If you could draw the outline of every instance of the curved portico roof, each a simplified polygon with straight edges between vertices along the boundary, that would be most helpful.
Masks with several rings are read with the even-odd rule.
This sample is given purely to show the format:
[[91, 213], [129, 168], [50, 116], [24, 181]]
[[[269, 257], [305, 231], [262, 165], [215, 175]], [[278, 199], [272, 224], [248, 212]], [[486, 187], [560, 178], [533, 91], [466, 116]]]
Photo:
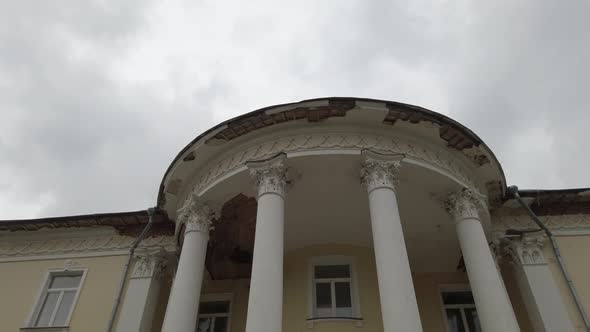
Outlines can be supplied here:
[[158, 199], [158, 207], [162, 208], [165, 203], [165, 187], [173, 174], [176, 166], [185, 161], [193, 160], [199, 157], [198, 146], [213, 141], [230, 141], [263, 128], [291, 121], [307, 119], [308, 124], [315, 123], [333, 117], [345, 117], [348, 111], [356, 108], [360, 104], [380, 103], [387, 108], [387, 114], [381, 121], [384, 126], [388, 125], [394, 130], [393, 125], [400, 120], [412, 123], [428, 122], [438, 125], [440, 138], [446, 141], [448, 148], [461, 151], [475, 147], [484, 153], [469, 156], [477, 163], [483, 164], [490, 163], [497, 171], [496, 177], [500, 183], [500, 196], [505, 192], [506, 184], [504, 173], [499, 162], [493, 153], [480, 137], [468, 128], [456, 121], [446, 116], [418, 106], [403, 103], [384, 100], [349, 97], [329, 97], [305, 100], [298, 102], [276, 105], [262, 108], [239, 116], [216, 125], [195, 138], [177, 154], [165, 173], [159, 188]]

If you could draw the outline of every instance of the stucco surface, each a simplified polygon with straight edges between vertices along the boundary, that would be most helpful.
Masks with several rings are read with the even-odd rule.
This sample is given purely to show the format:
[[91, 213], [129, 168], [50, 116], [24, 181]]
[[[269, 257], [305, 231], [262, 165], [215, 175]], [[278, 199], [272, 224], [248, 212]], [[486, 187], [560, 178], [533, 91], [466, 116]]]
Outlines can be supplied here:
[[[84, 332], [105, 331], [114, 302], [116, 289], [119, 283], [126, 256], [109, 256], [107, 257], [85, 258], [74, 259], [80, 266], [88, 269], [84, 283], [70, 322], [70, 332]], [[17, 331], [25, 325], [26, 320], [34, 306], [37, 294], [49, 269], [58, 269], [64, 267], [65, 259], [57, 259], [55, 260], [47, 260], [16, 262], [8, 262], [0, 263], [0, 321], [2, 325], [2, 331]]]

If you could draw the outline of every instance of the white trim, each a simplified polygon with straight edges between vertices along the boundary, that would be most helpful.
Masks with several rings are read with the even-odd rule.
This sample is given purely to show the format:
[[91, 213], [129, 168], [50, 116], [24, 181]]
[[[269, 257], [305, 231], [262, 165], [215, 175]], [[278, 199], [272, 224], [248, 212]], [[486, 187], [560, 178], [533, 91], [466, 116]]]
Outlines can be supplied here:
[[69, 331], [69, 327], [23, 327], [25, 328], [20, 328], [19, 332], [67, 332]]
[[[316, 256], [309, 259], [308, 264], [308, 286], [307, 297], [308, 301], [307, 322], [307, 327], [312, 329], [316, 323], [334, 321], [348, 321], [355, 322], [357, 327], [363, 327], [363, 319], [361, 315], [359, 294], [358, 277], [356, 266], [356, 260], [354, 256], [338, 255], [325, 255], [323, 256]], [[331, 317], [315, 317], [315, 285], [314, 268], [319, 265], [350, 265], [350, 278], [345, 279], [350, 280], [352, 313], [352, 317], [337, 317], [339, 318]], [[332, 294], [333, 298], [336, 294]]]
[[552, 230], [552, 233], [556, 236], [564, 236], [562, 237], [571, 236], [586, 236], [590, 235], [590, 228], [580, 228], [578, 229], [570, 229]]
[[[62, 326], [51, 326], [52, 328], [63, 327], [68, 327], [75, 307], [76, 307], [79, 296], [82, 291], [88, 270], [88, 268], [75, 268], [71, 269], [63, 268], [53, 268], [47, 270], [44, 275], [44, 278], [40, 288], [38, 290], [33, 307], [29, 314], [25, 323], [26, 328], [32, 329], [41, 328], [50, 328], [48, 327], [40, 327], [34, 326], [37, 319], [48, 289], [49, 284], [53, 276], [57, 275], [81, 272], [81, 278], [75, 295], [64, 325]], [[52, 318], [56, 315], [57, 305], [52, 315]]]
[[293, 158], [306, 156], [327, 155], [361, 155], [361, 149], [350, 149], [344, 148], [342, 149], [320, 149], [316, 150], [298, 151], [287, 153], [287, 158]]
[[[208, 293], [200, 295], [199, 305], [204, 302], [225, 301], [229, 301], [229, 307], [228, 311], [227, 316], [223, 315], [223, 316], [220, 315], [218, 316], [214, 314], [205, 314], [209, 317], [228, 317], [227, 324], [227, 332], [231, 331], [231, 325], [233, 310], [233, 293]], [[198, 321], [201, 316], [197, 312], [197, 327], [198, 325]]]
[[236, 169], [225, 174], [224, 174], [215, 180], [206, 187], [201, 190], [198, 195], [199, 197], [203, 196], [206, 192], [220, 183], [233, 176], [240, 173], [248, 170], [247, 166], [246, 165], [242, 165]]

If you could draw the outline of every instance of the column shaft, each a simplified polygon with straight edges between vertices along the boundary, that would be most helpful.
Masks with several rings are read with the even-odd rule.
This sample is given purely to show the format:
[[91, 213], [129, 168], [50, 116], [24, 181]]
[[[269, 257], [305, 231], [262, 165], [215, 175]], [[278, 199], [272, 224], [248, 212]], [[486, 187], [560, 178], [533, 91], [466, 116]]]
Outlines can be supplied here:
[[402, 227], [394, 185], [402, 156], [390, 156], [382, 155], [368, 151], [363, 151], [364, 161], [360, 176], [367, 187], [377, 273], [383, 325], [385, 332], [403, 331], [408, 332], [421, 332], [422, 328], [413, 283]]
[[385, 188], [379, 188], [372, 191], [369, 195], [370, 212], [379, 289], [384, 332], [401, 331], [422, 331], [421, 323], [411, 273], [395, 194], [393, 190]]
[[491, 252], [480, 220], [477, 206], [480, 202], [470, 190], [464, 190], [451, 198], [450, 209], [455, 218], [457, 233], [477, 311], [483, 331], [488, 332], [515, 332], [520, 331], [511, 303]]
[[185, 222], [186, 227], [184, 235], [184, 240], [176, 274], [169, 298], [162, 329], [163, 332], [191, 332], [195, 331], [197, 320], [200, 296], [203, 277], [209, 232], [213, 213], [207, 206], [199, 202], [195, 196], [191, 196], [181, 211], [179, 219]]
[[246, 332], [274, 332], [282, 330], [283, 279], [283, 252], [284, 202], [281, 196], [274, 194], [267, 194], [259, 197], [255, 237], [255, 241], [247, 316]]
[[162, 330], [164, 332], [195, 331], [198, 312], [200, 293], [202, 283], [208, 238], [207, 233], [193, 231], [186, 234], [184, 238], [184, 242], [176, 274], [171, 291]]
[[280, 155], [272, 159], [265, 161], [248, 163], [251, 174], [256, 180], [258, 192], [258, 200], [252, 270], [248, 303], [246, 327], [246, 332], [282, 332], [283, 290], [283, 275], [284, 233], [285, 204], [284, 199], [286, 182], [285, 169], [286, 156]]

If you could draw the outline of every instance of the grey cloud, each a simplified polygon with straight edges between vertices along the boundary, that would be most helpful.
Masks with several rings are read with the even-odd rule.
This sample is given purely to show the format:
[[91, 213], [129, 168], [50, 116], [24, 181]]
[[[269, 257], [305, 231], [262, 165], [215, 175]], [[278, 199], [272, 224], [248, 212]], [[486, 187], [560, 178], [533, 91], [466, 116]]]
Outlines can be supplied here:
[[[155, 203], [158, 185], [169, 162], [188, 141], [218, 121], [270, 104], [329, 95], [347, 95], [398, 100], [418, 104], [447, 114], [471, 128], [491, 146], [502, 163], [510, 183], [531, 188], [590, 186], [590, 175], [585, 168], [590, 160], [585, 144], [590, 116], [586, 87], [590, 86], [589, 4], [579, 0], [566, 5], [532, 1], [490, 3], [398, 1], [301, 2], [284, 9], [264, 0], [253, 7], [237, 5], [218, 8], [207, 2], [188, 2], [177, 4], [185, 16], [165, 22], [166, 8], [178, 2], [158, 3], [140, 1], [114, 2], [97, 1], [60, 4], [20, 1], [0, 4], [0, 107], [4, 121], [0, 122], [0, 187], [0, 219], [141, 209]], [[140, 58], [163, 50], [160, 60], [162, 76], [127, 82], [112, 69], [145, 44], [152, 46], [138, 54]], [[153, 35], [160, 33], [176, 43], [160, 45]], [[182, 51], [186, 43], [194, 44], [194, 50]]]

